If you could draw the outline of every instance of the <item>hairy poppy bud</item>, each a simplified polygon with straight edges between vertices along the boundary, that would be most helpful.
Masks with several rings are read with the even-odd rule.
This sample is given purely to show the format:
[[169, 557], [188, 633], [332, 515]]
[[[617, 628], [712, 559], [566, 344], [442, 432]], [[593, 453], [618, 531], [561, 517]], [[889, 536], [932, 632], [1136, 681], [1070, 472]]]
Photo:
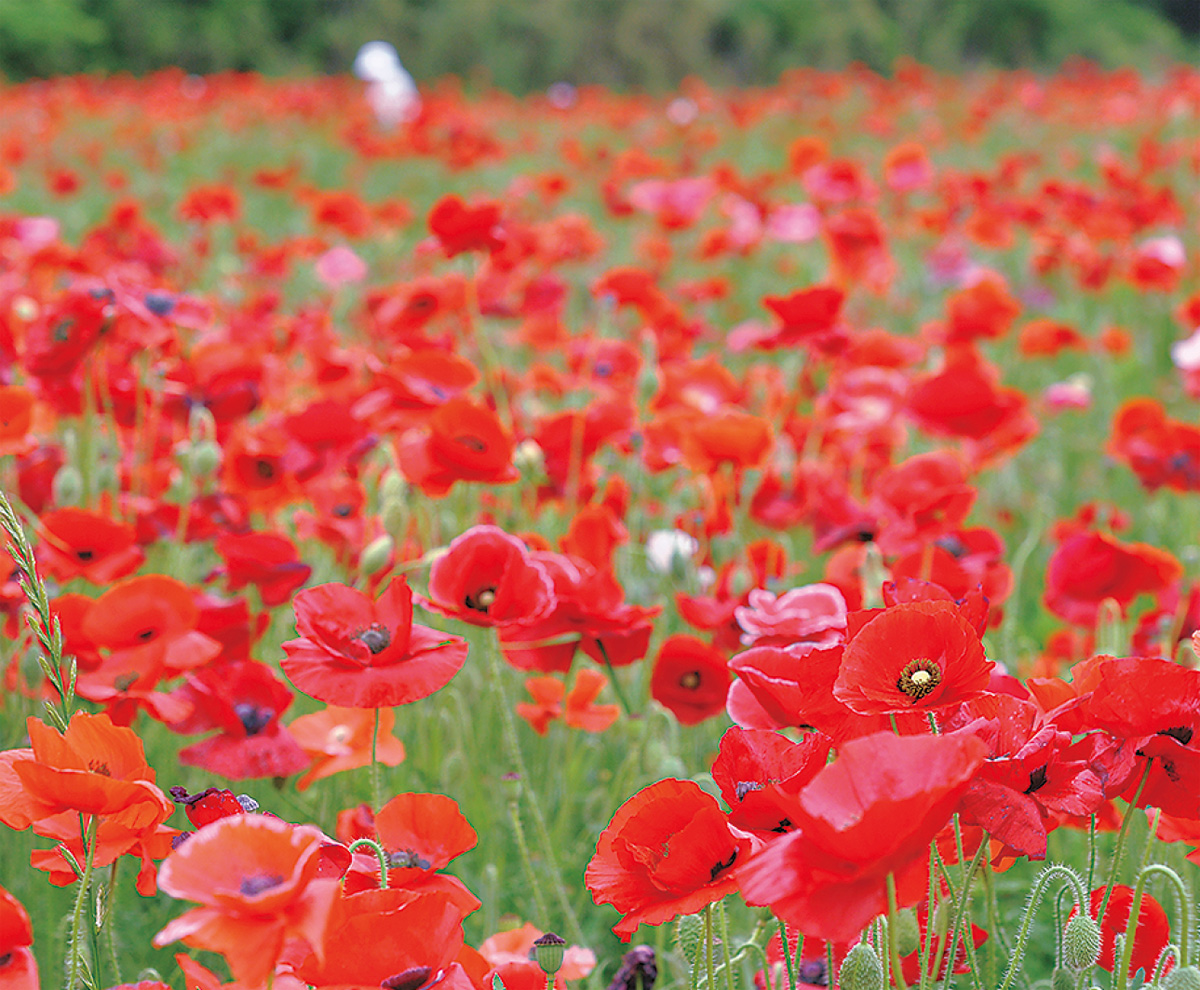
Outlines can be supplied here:
[[405, 484], [403, 476], [395, 470], [390, 470], [384, 473], [381, 483], [381, 502], [402, 502], [404, 498]]
[[918, 950], [920, 935], [920, 928], [914, 911], [907, 909], [899, 911], [895, 920], [896, 932], [896, 942], [900, 956], [904, 956]]
[[214, 473], [221, 463], [221, 448], [214, 442], [210, 440], [205, 440], [192, 444], [187, 454], [192, 475], [198, 477], [202, 477]]
[[1070, 970], [1062, 967], [1056, 967], [1052, 973], [1050, 982], [1051, 990], [1074, 990], [1077, 980], [1077, 975]]
[[77, 505], [82, 497], [83, 482], [81, 472], [71, 464], [66, 464], [56, 472], [52, 485], [54, 503], [59, 506], [72, 506]]
[[675, 932], [675, 940], [680, 950], [689, 963], [694, 966], [697, 962], [700, 942], [703, 935], [703, 924], [699, 916], [694, 915], [681, 915], [677, 920]]
[[553, 977], [562, 967], [565, 954], [566, 940], [552, 932], [547, 932], [534, 940], [535, 959], [538, 965], [548, 977]]
[[1079, 915], [1069, 921], [1064, 929], [1063, 940], [1063, 963], [1067, 968], [1078, 972], [1095, 964], [1100, 953], [1101, 943], [1101, 930], [1095, 920], [1086, 915]]
[[1163, 983], [1165, 990], [1200, 990], [1200, 968], [1192, 965], [1177, 968], [1167, 975]]
[[882, 963], [878, 954], [873, 948], [865, 943], [861, 942], [851, 948], [845, 957], [838, 972], [838, 983], [845, 990], [884, 990], [884, 977]]
[[394, 542], [391, 536], [384, 534], [374, 540], [365, 547], [360, 557], [359, 564], [360, 572], [364, 575], [370, 575], [374, 574], [386, 566], [391, 556], [394, 546]]

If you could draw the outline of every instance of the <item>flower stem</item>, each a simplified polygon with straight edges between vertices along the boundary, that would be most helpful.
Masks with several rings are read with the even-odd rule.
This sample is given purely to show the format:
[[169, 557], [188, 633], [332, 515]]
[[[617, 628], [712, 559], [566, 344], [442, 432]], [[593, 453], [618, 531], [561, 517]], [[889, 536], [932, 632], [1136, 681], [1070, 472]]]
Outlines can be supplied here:
[[[1097, 912], [1096, 919], [1098, 924], [1102, 924], [1119, 869], [1125, 841], [1135, 808], [1147, 781], [1151, 767], [1151, 762], [1147, 760], [1146, 766], [1133, 798], [1126, 810], [1117, 838], [1104, 896]], [[1081, 904], [1080, 911], [1084, 910]]]
[[783, 957], [785, 964], [788, 977], [788, 990], [794, 990], [796, 984], [796, 980], [786, 927], [785, 923], [779, 919], [779, 931]]
[[379, 862], [380, 874], [380, 888], [385, 889], [388, 885], [388, 855], [380, 843], [372, 839], [363, 837], [355, 840], [347, 847], [351, 855], [359, 848], [370, 848], [375, 854]]
[[381, 709], [375, 707], [371, 746], [371, 768], [370, 772], [374, 810], [377, 814], [383, 805], [383, 794], [382, 773], [377, 758], [377, 747], [381, 716]]
[[489, 660], [490, 678], [500, 712], [504, 739], [517, 779], [518, 796], [526, 796], [532, 814], [537, 840], [552, 875], [552, 885], [572, 941], [584, 946], [586, 940], [562, 883], [562, 874], [555, 855], [548, 828], [539, 803], [529, 786], [529, 774], [522, 755], [515, 723], [505, 686], [504, 669], [498, 640], [494, 635], [486, 652]]
[[705, 905], [704, 915], [706, 956], [706, 969], [707, 975], [706, 990], [715, 990], [713, 933], [712, 904]]
[[508, 804], [510, 818], [526, 878], [534, 897], [536, 909], [543, 924], [548, 923], [550, 918], [549, 910], [545, 900], [541, 885], [537, 879], [520, 814], [519, 800], [515, 796]]
[[615, 694], [626, 716], [632, 718], [636, 715], [627, 697], [602, 641], [598, 637], [595, 642], [602, 658]]
[[734, 990], [733, 971], [729, 945], [729, 935], [727, 917], [724, 902], [722, 901], [718, 904], [724, 960], [724, 966], [727, 990]]
[[70, 935], [67, 990], [74, 990], [81, 985], [82, 944], [83, 940], [81, 929], [83, 911], [91, 881], [98, 824], [99, 818], [92, 815], [85, 831], [84, 841], [85, 847], [85, 865], [73, 911]]
[[893, 975], [895, 984], [900, 990], [907, 990], [907, 984], [903, 977], [902, 966], [898, 946], [898, 905], [894, 874], [889, 872], [886, 881], [888, 905], [888, 949], [892, 964]]

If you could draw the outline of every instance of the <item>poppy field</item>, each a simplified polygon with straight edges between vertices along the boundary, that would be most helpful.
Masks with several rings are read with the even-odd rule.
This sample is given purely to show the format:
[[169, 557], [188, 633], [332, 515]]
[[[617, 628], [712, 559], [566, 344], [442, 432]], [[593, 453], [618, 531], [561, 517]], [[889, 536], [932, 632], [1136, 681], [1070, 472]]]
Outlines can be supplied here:
[[3, 714], [0, 764], [0, 988], [384, 987], [394, 990], [945, 988], [1200, 986], [1195, 929], [1200, 791], [1200, 70], [1167, 67], [1158, 78], [1072, 63], [1050, 77], [1016, 72], [950, 77], [904, 62], [893, 73], [792, 71], [769, 89], [715, 90], [696, 80], [661, 98], [560, 85], [526, 99], [446, 81], [425, 88], [413, 119], [381, 124], [356, 80], [223, 76], [75, 77], [5, 86], [0, 111], [0, 500]]

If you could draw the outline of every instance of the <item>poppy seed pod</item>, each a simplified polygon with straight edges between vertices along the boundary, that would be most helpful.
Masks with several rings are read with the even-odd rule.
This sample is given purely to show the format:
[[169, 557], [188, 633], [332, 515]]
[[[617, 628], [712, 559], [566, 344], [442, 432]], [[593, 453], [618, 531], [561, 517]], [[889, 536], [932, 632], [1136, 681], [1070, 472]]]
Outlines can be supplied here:
[[1099, 955], [1101, 946], [1101, 930], [1095, 920], [1085, 915], [1079, 915], [1068, 922], [1063, 933], [1063, 963], [1068, 969], [1079, 971], [1094, 965]]
[[547, 932], [534, 940], [535, 960], [543, 972], [549, 977], [553, 977], [562, 967], [565, 955], [566, 943], [565, 939], [552, 932]]
[[860, 942], [849, 950], [838, 972], [838, 983], [845, 990], [884, 990], [884, 977], [882, 963], [877, 952], [864, 942]]

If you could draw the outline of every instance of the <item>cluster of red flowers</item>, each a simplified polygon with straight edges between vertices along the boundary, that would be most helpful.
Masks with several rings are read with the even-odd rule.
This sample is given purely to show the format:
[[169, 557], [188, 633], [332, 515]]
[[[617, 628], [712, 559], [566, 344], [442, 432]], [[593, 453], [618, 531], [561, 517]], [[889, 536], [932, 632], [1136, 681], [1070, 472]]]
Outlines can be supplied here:
[[[525, 101], [443, 85], [403, 127], [381, 129], [348, 80], [273, 83], [247, 76], [58, 81], [4, 89], [0, 190], [37, 212], [0, 211], [0, 483], [18, 507], [63, 638], [65, 699], [36, 677], [25, 622], [30, 562], [0, 553], [5, 705], [48, 699], [76, 712], [60, 732], [29, 718], [28, 745], [0, 752], [0, 823], [45, 838], [31, 862], [59, 886], [133, 855], [139, 889], [198, 902], [156, 938], [222, 953], [239, 985], [491, 988], [545, 985], [528, 957], [535, 929], [467, 946], [462, 923], [480, 901], [447, 867], [478, 838], [450, 796], [412, 793], [341, 812], [333, 834], [273, 817], [222, 788], [160, 790], [141, 743], [193, 735], [176, 762], [230, 780], [293, 779], [301, 792], [344, 770], [396, 765], [418, 750], [394, 709], [431, 710], [454, 678], [480, 686], [467, 649], [487, 639], [529, 692], [515, 707], [526, 744], [577, 730], [629, 739], [670, 717], [696, 736], [732, 720], [710, 769], [722, 801], [691, 780], [662, 778], [627, 799], [602, 833], [584, 877], [596, 902], [615, 906], [621, 938], [737, 892], [810, 938], [802, 960], [837, 959], [890, 902], [914, 909], [923, 942], [942, 902], [929, 858], [1044, 859], [1054, 829], [1117, 824], [1116, 799], [1153, 810], [1158, 837], [1200, 846], [1200, 673], [1194, 667], [1200, 588], [1175, 511], [1200, 492], [1198, 200], [1178, 184], [1200, 175], [1200, 149], [1176, 122], [1200, 116], [1200, 72], [1174, 69], [1161, 83], [1080, 66], [1048, 79], [993, 75], [962, 81], [903, 64], [892, 78], [801, 71], [757, 93], [717, 93], [695, 80], [669, 101], [568, 88]], [[29, 917], [0, 890], [0, 985], [35, 986]], [[1134, 960], [1151, 971], [1168, 936], [1156, 916], [1140, 928]], [[1113, 966], [1113, 927], [1132, 902], [1109, 883], [1101, 965]], [[212, 180], [141, 183], [201, 153]], [[464, 179], [482, 166], [510, 178], [481, 196]], [[181, 955], [189, 986], [218, 986], [218, 978]], [[775, 156], [752, 169], [734, 151], [752, 144]], [[912, 950], [902, 967], [962, 966]], [[330, 156], [298, 154], [296, 133], [324, 143]], [[1005, 132], [1013, 119], [1035, 137], [1022, 149]], [[436, 180], [407, 186], [405, 161]], [[166, 824], [181, 805], [196, 833]]]

